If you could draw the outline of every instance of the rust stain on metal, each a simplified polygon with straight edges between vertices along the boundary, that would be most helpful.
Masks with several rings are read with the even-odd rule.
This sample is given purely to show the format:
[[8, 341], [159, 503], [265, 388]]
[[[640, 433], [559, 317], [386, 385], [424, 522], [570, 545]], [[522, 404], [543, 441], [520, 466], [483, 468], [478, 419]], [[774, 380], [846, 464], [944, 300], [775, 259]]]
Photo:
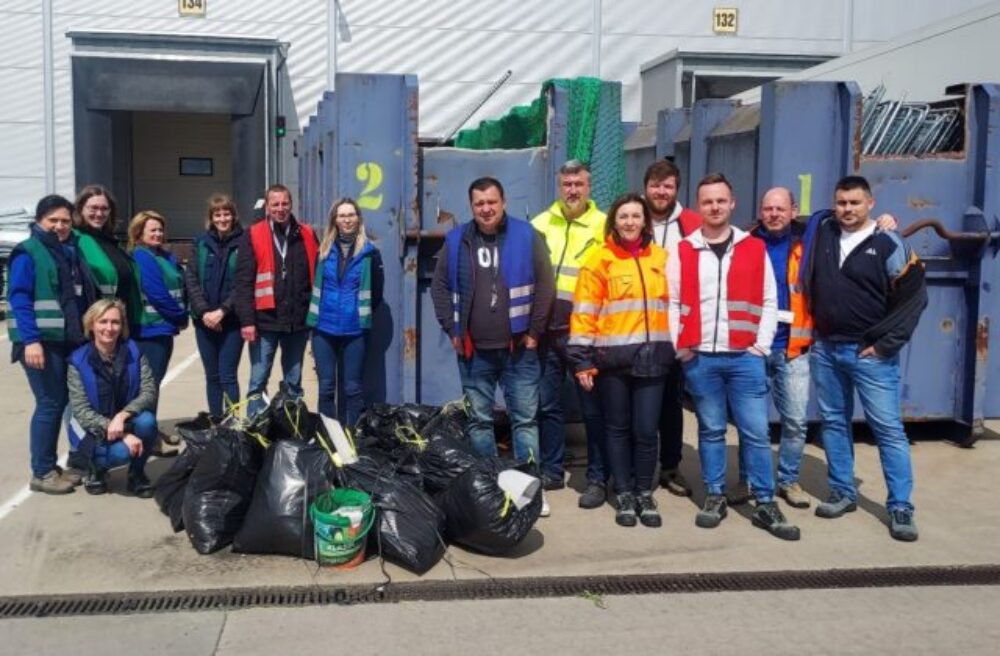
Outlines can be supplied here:
[[931, 199], [912, 196], [908, 196], [907, 202], [910, 207], [918, 210], [936, 206], [936, 203]]
[[447, 223], [455, 224], [455, 216], [451, 213], [443, 210], [439, 210], [438, 214], [437, 219], [438, 224]]
[[410, 257], [404, 259], [404, 274], [412, 274], [416, 273], [417, 269], [417, 259]]
[[859, 96], [854, 103], [854, 115], [853, 120], [854, 130], [852, 148], [853, 171], [857, 172], [860, 170], [862, 154], [862, 132], [861, 128], [862, 124], [863, 108], [863, 96]]
[[988, 357], [989, 337], [989, 317], [984, 317], [977, 323], [976, 342], [976, 357], [978, 361], [986, 362]]
[[404, 345], [404, 361], [416, 362], [417, 346], [417, 332], [415, 327], [408, 327], [403, 330]]
[[947, 333], [951, 332], [954, 328], [954, 321], [950, 318], [946, 318], [941, 321], [940, 327], [941, 331]]

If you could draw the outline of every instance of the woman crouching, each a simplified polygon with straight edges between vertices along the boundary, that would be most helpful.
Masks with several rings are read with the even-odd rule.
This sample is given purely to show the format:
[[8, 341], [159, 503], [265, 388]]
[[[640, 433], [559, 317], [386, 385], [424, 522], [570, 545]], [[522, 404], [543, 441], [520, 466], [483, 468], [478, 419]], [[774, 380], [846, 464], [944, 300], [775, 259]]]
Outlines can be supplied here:
[[83, 484], [89, 494], [102, 494], [107, 491], [106, 472], [111, 468], [128, 464], [127, 490], [138, 497], [147, 498], [152, 496], [153, 488], [144, 471], [145, 464], [155, 444], [158, 434], [155, 413], [158, 391], [153, 372], [135, 342], [129, 339], [124, 305], [120, 300], [102, 299], [94, 303], [85, 313], [82, 321], [84, 333], [90, 341], [74, 351], [70, 358], [68, 372], [69, 401], [72, 414], [70, 436], [76, 450], [90, 461], [90, 470]]

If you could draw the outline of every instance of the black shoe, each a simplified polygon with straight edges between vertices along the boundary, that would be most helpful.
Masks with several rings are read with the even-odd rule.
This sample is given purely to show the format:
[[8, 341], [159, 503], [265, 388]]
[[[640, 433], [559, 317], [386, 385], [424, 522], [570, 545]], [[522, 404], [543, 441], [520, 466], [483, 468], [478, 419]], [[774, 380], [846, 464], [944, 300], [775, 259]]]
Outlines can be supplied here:
[[564, 475], [555, 476], [543, 475], [542, 480], [544, 490], [549, 491], [559, 490], [565, 488], [565, 484]]
[[636, 507], [636, 498], [630, 493], [627, 492], [616, 495], [618, 507], [615, 518], [616, 523], [621, 526], [628, 527], [633, 527], [637, 524]]
[[891, 537], [899, 541], [912, 542], [918, 540], [918, 531], [913, 516], [913, 511], [905, 508], [893, 510], [889, 512], [890, 522], [890, 533]]
[[606, 488], [603, 484], [591, 482], [580, 496], [578, 502], [579, 507], [585, 509], [592, 509], [600, 507], [605, 503], [607, 495]]
[[796, 541], [800, 539], [799, 527], [789, 524], [774, 501], [762, 503], [758, 503], [752, 515], [752, 524], [767, 531], [780, 539], [791, 541]]
[[662, 519], [657, 509], [657, 505], [654, 499], [651, 492], [645, 492], [636, 496], [639, 515], [639, 520], [644, 526], [656, 528], [662, 526]]
[[698, 513], [696, 517], [696, 526], [703, 528], [716, 528], [727, 515], [727, 502], [726, 497], [720, 494], [710, 494], [706, 498], [702, 508]]
[[88, 467], [88, 472], [83, 481], [83, 487], [88, 494], [95, 495], [105, 494], [108, 488], [106, 478], [106, 472], [92, 464]]
[[147, 476], [142, 472], [129, 473], [126, 489], [135, 496], [139, 498], [151, 498], [154, 493], [154, 488]]
[[841, 517], [844, 513], [853, 512], [857, 510], [857, 503], [853, 500], [836, 492], [831, 492], [828, 500], [818, 505], [815, 511], [815, 515], [822, 518], [831, 519]]

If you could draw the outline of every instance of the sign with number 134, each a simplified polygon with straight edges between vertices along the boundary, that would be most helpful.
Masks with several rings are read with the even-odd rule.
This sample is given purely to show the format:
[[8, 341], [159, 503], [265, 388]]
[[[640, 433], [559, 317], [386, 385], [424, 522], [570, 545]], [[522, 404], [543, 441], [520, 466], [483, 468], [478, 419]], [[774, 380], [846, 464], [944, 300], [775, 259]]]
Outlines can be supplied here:
[[186, 17], [204, 17], [206, 14], [207, 4], [207, 0], [178, 0], [178, 8], [179, 16]]

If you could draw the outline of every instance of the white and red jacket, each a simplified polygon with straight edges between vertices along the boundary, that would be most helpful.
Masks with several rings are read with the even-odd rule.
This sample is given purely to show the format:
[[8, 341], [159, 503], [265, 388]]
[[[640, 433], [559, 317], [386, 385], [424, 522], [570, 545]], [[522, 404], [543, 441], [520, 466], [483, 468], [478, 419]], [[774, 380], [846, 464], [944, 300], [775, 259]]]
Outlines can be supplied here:
[[733, 239], [723, 258], [718, 258], [706, 242], [700, 229], [687, 236], [667, 258], [667, 276], [669, 291], [669, 324], [676, 349], [687, 348], [704, 352], [735, 352], [754, 347], [768, 355], [776, 331], [778, 306], [776, 282], [764, 242], [733, 226]]

